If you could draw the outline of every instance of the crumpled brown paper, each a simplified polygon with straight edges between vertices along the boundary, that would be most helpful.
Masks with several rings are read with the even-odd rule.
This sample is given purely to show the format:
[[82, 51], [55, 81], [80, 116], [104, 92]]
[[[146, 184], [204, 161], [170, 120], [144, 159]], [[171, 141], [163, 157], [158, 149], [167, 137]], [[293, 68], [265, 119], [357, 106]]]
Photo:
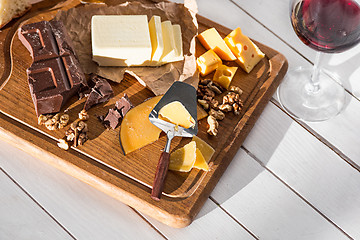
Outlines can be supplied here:
[[[149, 88], [156, 95], [164, 94], [174, 81], [185, 81], [197, 88], [198, 81], [198, 72], [196, 71], [195, 48], [195, 37], [197, 33], [197, 23], [194, 12], [192, 12], [182, 4], [169, 2], [147, 3], [148, 1], [140, 0], [143, 2], [127, 2], [113, 6], [101, 5], [90, 5], [77, 8], [73, 8], [67, 11], [59, 11], [55, 18], [62, 21], [67, 29], [72, 40], [81, 65], [85, 74], [95, 73], [101, 76], [116, 82], [121, 82], [125, 73], [128, 73], [135, 77], [141, 84]], [[158, 67], [100, 67], [92, 59], [91, 34], [91, 17], [94, 15], [147, 15], [149, 20], [154, 15], [160, 16], [162, 21], [169, 20], [174, 24], [179, 24], [181, 27], [183, 42], [184, 60], [182, 61], [171, 63]]]

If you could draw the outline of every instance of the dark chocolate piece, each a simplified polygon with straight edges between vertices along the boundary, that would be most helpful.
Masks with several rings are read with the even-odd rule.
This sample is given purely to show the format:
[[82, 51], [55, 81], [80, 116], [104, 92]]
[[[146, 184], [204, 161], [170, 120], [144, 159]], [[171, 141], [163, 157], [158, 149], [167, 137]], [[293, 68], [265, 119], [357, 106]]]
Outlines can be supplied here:
[[120, 98], [117, 102], [116, 100], [115, 106], [113, 109], [109, 109], [109, 110], [108, 114], [104, 117], [99, 119], [103, 124], [106, 128], [110, 128], [114, 129], [117, 127], [121, 120], [125, 115], [133, 106], [128, 97], [127, 94], [124, 94], [124, 97]]
[[126, 93], [125, 92], [124, 96], [117, 101], [116, 101], [115, 105], [115, 109], [116, 109], [121, 113], [121, 117], [124, 118], [125, 114], [132, 108], [134, 107], [130, 101]]
[[94, 85], [91, 89], [86, 102], [84, 106], [84, 110], [87, 111], [94, 105], [108, 101], [112, 96], [113, 98], [113, 91], [110, 85], [106, 79], [97, 75], [92, 75], [90, 79], [90, 81], [89, 85], [91, 86]]
[[118, 110], [114, 109], [109, 109], [109, 111], [104, 120], [103, 123], [106, 128], [110, 128], [115, 129], [119, 123], [120, 119], [122, 118], [120, 112]]
[[33, 59], [33, 63], [27, 70], [29, 88], [34, 104], [37, 116], [44, 114], [59, 112], [66, 102], [73, 96], [78, 93], [80, 88], [86, 86], [85, 76], [81, 68], [70, 39], [62, 23], [58, 21], [43, 21], [25, 25], [19, 29], [18, 36], [21, 41], [30, 53]]

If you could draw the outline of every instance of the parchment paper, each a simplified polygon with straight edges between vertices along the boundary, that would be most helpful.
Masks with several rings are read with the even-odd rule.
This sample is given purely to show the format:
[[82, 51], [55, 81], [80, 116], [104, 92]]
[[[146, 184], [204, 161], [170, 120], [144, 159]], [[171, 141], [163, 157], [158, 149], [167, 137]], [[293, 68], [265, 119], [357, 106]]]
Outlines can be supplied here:
[[[141, 84], [147, 87], [156, 95], [164, 94], [174, 81], [185, 81], [197, 88], [198, 81], [198, 71], [196, 71], [195, 48], [195, 37], [197, 33], [197, 22], [195, 17], [195, 13], [191, 11], [182, 4], [167, 2], [161, 2], [155, 3], [144, 0], [140, 1], [128, 2], [112, 6], [106, 5], [89, 5], [71, 9], [67, 11], [61, 11], [56, 15], [55, 19], [63, 22], [69, 33], [70, 38], [72, 38], [75, 49], [84, 72], [85, 74], [95, 73], [101, 76], [116, 82], [121, 82], [125, 73], [128, 73], [135, 77]], [[182, 61], [171, 63], [158, 67], [99, 67], [96, 62], [92, 61], [91, 32], [91, 17], [94, 15], [147, 15], [149, 20], [154, 15], [160, 16], [162, 21], [169, 20], [174, 24], [178, 24], [181, 26], [184, 56], [184, 60]]]

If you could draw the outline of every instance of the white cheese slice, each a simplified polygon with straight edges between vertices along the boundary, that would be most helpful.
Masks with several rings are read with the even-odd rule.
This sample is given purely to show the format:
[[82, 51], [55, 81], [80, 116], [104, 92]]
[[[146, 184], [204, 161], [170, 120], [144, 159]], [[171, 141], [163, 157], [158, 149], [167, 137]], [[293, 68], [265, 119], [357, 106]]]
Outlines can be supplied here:
[[92, 49], [93, 59], [95, 61], [101, 66], [148, 66], [151, 59], [152, 49], [150, 37], [148, 21], [146, 15], [96, 15], [92, 17], [91, 26]]
[[162, 29], [164, 45], [164, 49], [162, 57], [160, 58], [160, 62], [165, 63], [171, 62], [178, 54], [176, 50], [175, 43], [174, 35], [173, 31], [173, 27], [170, 21], [165, 21], [160, 25], [162, 25]]
[[176, 56], [173, 60], [174, 62], [176, 61], [180, 61], [184, 59], [183, 52], [182, 36], [181, 29], [180, 25], [176, 24], [174, 24], [173, 27], [174, 39], [175, 43], [175, 47], [177, 55]]
[[164, 44], [162, 32], [161, 22], [161, 18], [158, 16], [152, 16], [152, 17], [149, 22], [150, 37], [152, 46], [152, 56], [151, 60], [156, 62], [160, 62], [159, 61], [163, 53], [164, 48]]

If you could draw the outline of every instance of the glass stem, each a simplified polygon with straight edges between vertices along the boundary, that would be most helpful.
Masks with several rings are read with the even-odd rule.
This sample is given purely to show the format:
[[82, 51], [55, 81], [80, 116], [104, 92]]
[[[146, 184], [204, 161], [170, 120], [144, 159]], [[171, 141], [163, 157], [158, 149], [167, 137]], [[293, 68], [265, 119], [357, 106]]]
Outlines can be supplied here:
[[319, 91], [319, 76], [320, 70], [319, 66], [321, 55], [321, 53], [320, 52], [316, 52], [316, 55], [313, 67], [313, 72], [311, 78], [311, 83], [312, 87], [311, 91], [314, 93]]

